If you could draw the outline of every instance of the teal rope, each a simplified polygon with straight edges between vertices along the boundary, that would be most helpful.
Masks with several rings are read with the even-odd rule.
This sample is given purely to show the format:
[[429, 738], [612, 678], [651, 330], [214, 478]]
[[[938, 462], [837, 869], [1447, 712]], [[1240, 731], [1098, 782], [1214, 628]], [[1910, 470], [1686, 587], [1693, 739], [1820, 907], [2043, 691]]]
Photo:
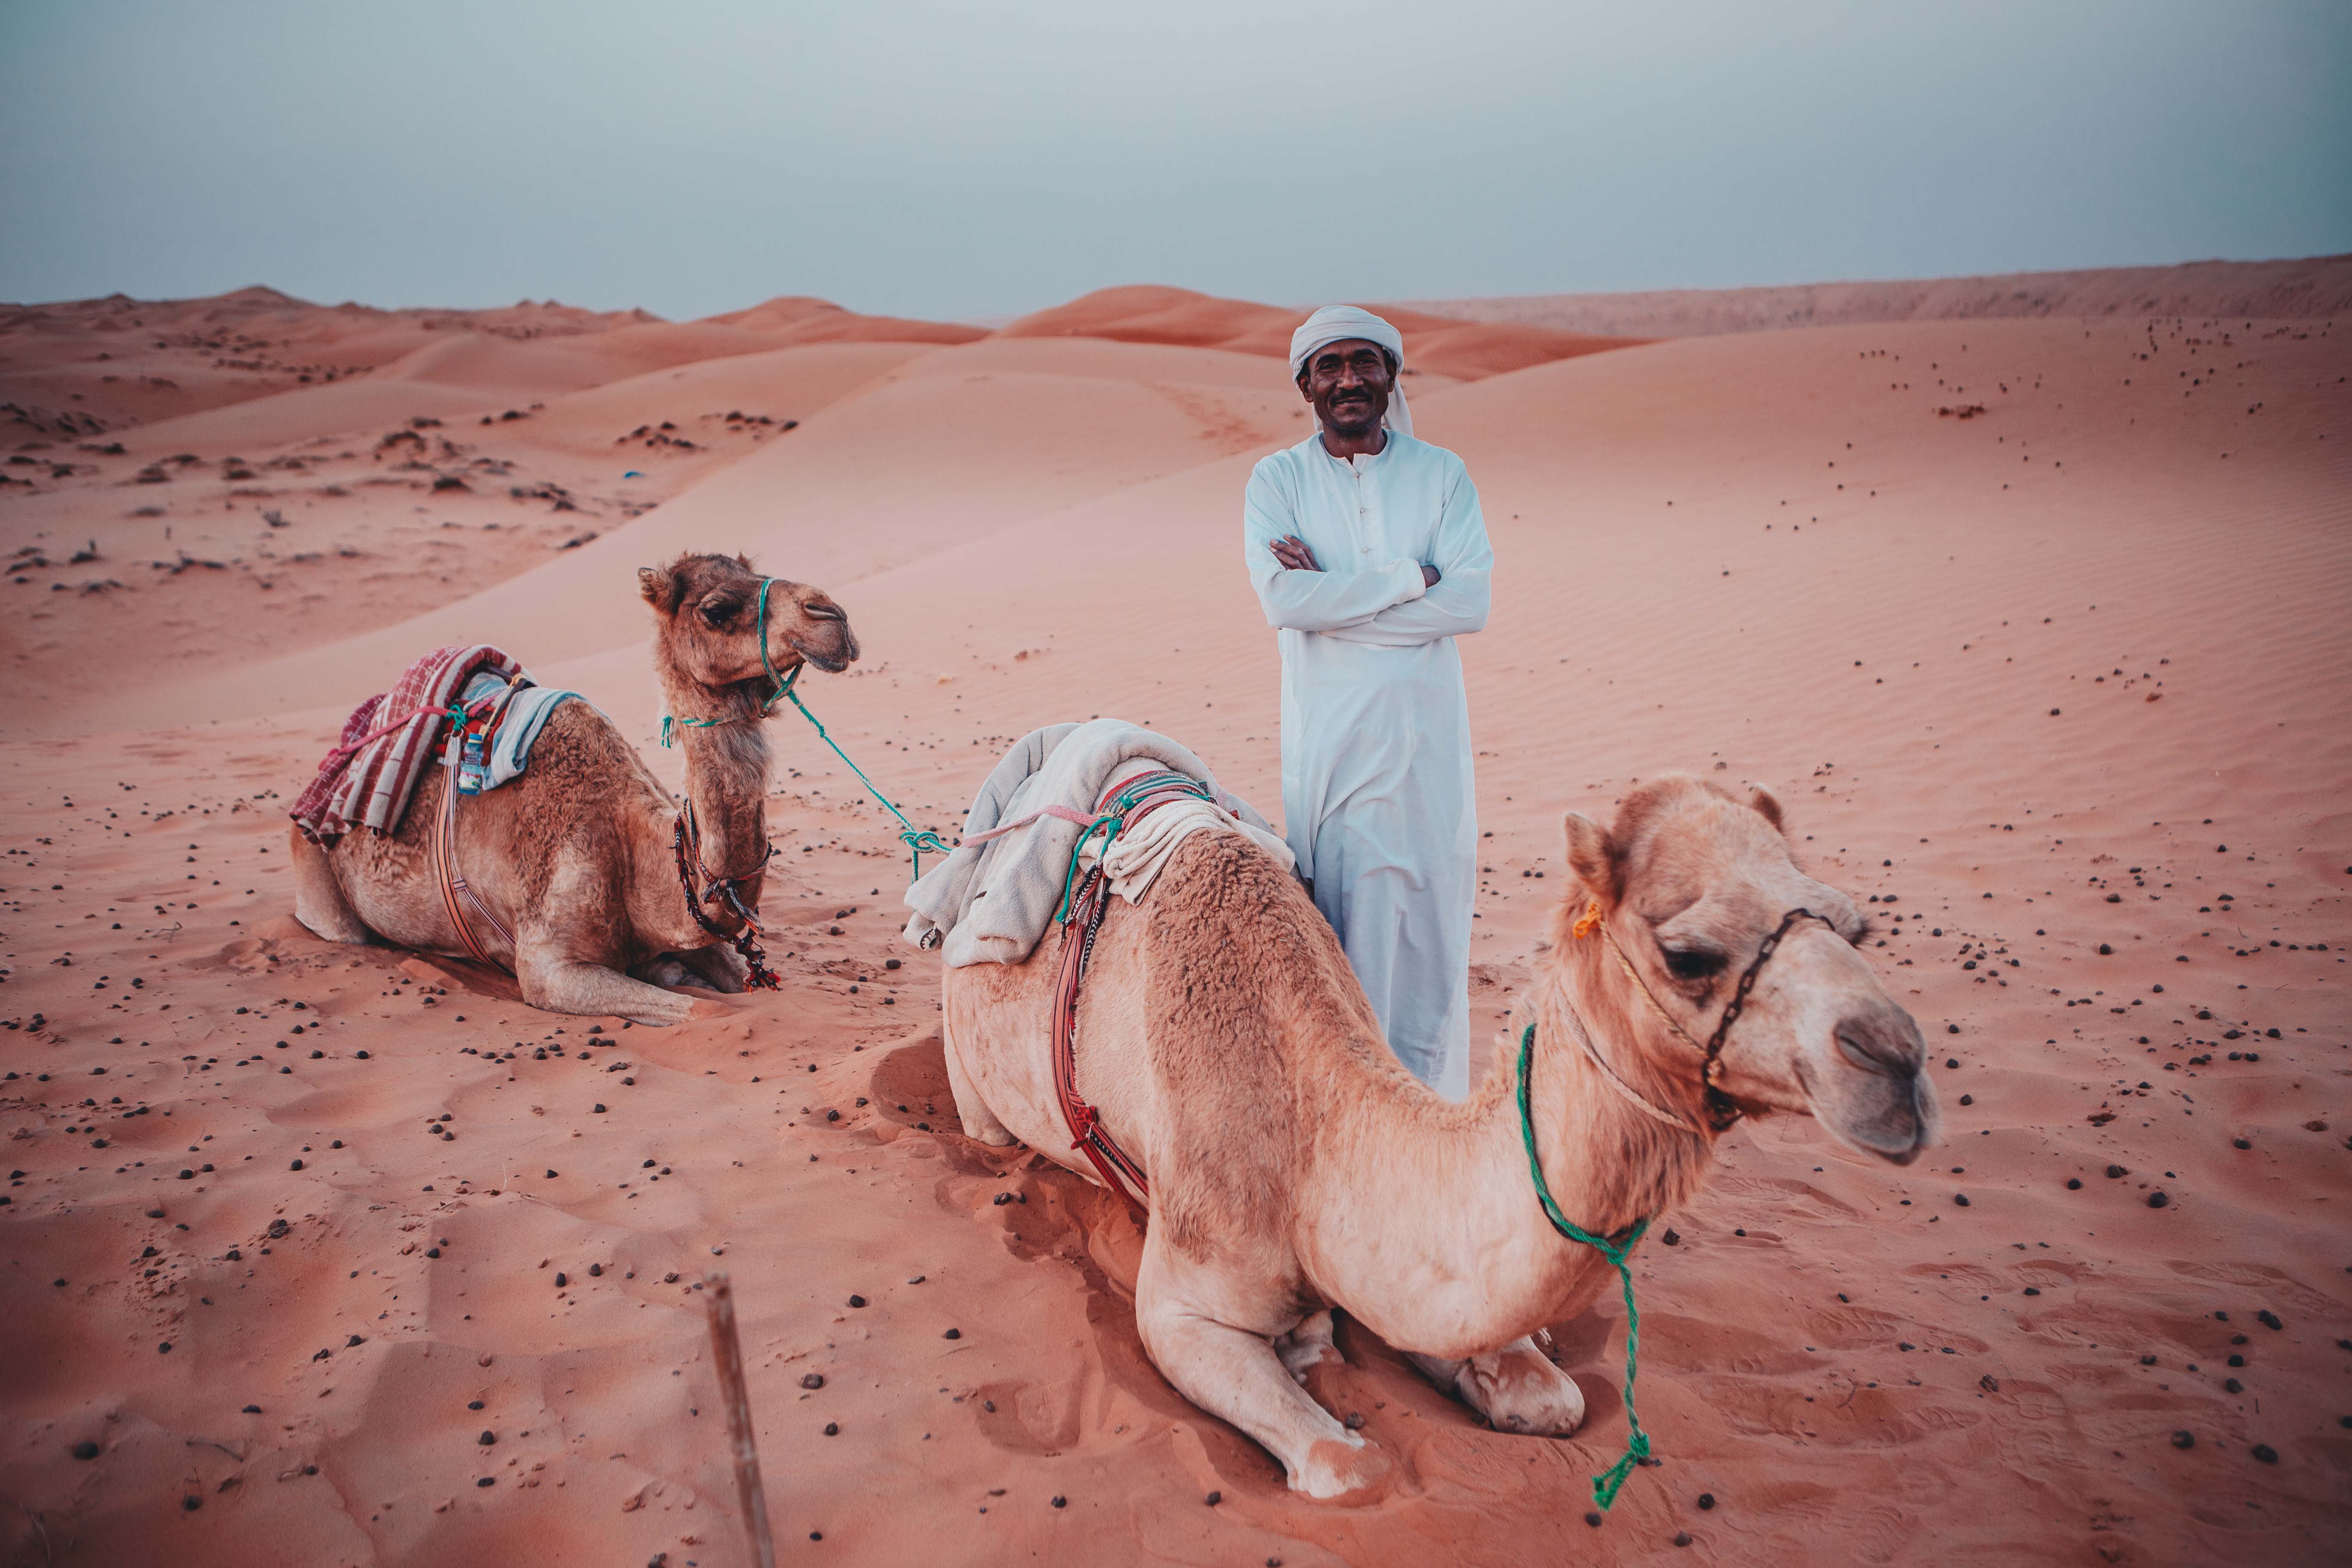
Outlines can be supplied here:
[[1125, 816], [1138, 804], [1141, 796], [1170, 786], [1171, 782], [1182, 784], [1201, 799], [1212, 799], [1208, 786], [1183, 774], [1166, 770], [1137, 776], [1110, 799], [1105, 811], [1088, 825], [1073, 848], [1066, 866], [1062, 893], [1054, 920], [1066, 924], [1068, 920], [1077, 868], [1084, 850], [1098, 833], [1103, 836], [1099, 854], [1106, 855], [1123, 828]]
[[1530, 1078], [1535, 1026], [1531, 1021], [1523, 1033], [1518, 1075], [1517, 1098], [1523, 1135], [1534, 1185], [1549, 1221], [1563, 1236], [1598, 1249], [1620, 1273], [1627, 1315], [1627, 1342], [1624, 1402], [1630, 1424], [1629, 1447], [1611, 1468], [1592, 1478], [1593, 1501], [1604, 1512], [1611, 1509], [1616, 1495], [1633, 1467], [1651, 1458], [1651, 1444], [1635, 1410], [1635, 1385], [1639, 1321], [1627, 1258], [1650, 1222], [1646, 1218], [1634, 1223], [1622, 1246], [1586, 1231], [1567, 1219], [1553, 1198], [1539, 1163], [1530, 1110]]
[[[790, 679], [779, 685], [777, 696], [787, 697], [815, 730], [820, 739], [856, 773], [872, 795], [903, 825], [898, 838], [909, 847], [913, 864], [913, 880], [920, 878], [920, 855], [927, 850], [942, 856], [952, 852], [952, 847], [933, 832], [917, 829], [894, 803], [887, 799], [841, 747], [832, 740], [822, 723], [791, 689]], [[801, 666], [793, 672], [796, 679]]]
[[[769, 656], [766, 633], [768, 595], [774, 579], [763, 578], [758, 599], [757, 618], [763, 670], [775, 688], [759, 710], [763, 719], [780, 700], [789, 699], [822, 739], [861, 781], [871, 795], [903, 825], [898, 839], [909, 847], [913, 867], [913, 880], [920, 878], [920, 855], [927, 851], [943, 855], [951, 853], [953, 848], [935, 833], [917, 828], [827, 733], [825, 729], [793, 689], [805, 665], [796, 665], [787, 675], [778, 678]], [[673, 718], [666, 713], [661, 720], [660, 742], [665, 749], [671, 748], [674, 728], [714, 727], [736, 721], [728, 719]]]
[[[761, 705], [761, 715], [764, 717], [781, 698], [787, 696], [804, 666], [795, 666], [787, 677], [779, 678], [773, 668], [767, 648], [767, 600], [773, 579], [763, 578], [758, 599], [756, 620], [764, 673], [775, 689]], [[674, 718], [665, 713], [661, 720], [660, 742], [665, 749], [672, 747], [673, 728], [715, 727], [735, 721], [730, 719]]]

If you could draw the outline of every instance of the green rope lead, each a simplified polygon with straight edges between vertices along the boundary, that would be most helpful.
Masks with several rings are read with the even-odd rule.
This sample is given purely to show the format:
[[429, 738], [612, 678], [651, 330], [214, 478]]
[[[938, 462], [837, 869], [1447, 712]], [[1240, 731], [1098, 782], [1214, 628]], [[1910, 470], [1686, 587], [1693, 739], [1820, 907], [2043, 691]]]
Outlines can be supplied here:
[[1561, 1235], [1598, 1249], [1615, 1268], [1621, 1278], [1627, 1315], [1627, 1344], [1624, 1400], [1631, 1430], [1626, 1451], [1611, 1468], [1592, 1478], [1592, 1496], [1599, 1509], [1606, 1512], [1633, 1468], [1651, 1458], [1651, 1443], [1638, 1418], [1634, 1393], [1640, 1322], [1627, 1258], [1650, 1223], [1646, 1218], [1633, 1224], [1622, 1246], [1582, 1229], [1566, 1218], [1551, 1194], [1538, 1155], [1529, 1102], [1529, 1084], [1535, 1026], [1531, 1021], [1523, 1033], [1518, 1072], [1517, 1096], [1522, 1131], [1534, 1184], [1548, 1219]]
[[913, 879], [920, 879], [920, 855], [927, 850], [942, 855], [952, 853], [952, 847], [934, 832], [917, 829], [902, 812], [878, 790], [854, 761], [830, 737], [823, 724], [790, 688], [802, 667], [795, 667], [792, 678], [781, 682], [776, 696], [787, 697], [815, 730], [820, 739], [855, 773], [874, 797], [903, 825], [898, 838], [909, 847], [913, 864]]

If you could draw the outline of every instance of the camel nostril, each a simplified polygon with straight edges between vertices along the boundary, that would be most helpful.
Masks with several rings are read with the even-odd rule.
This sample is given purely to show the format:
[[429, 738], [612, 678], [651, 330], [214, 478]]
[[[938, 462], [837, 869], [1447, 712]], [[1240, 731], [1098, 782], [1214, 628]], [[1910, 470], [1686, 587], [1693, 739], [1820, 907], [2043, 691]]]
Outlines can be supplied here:
[[845, 615], [838, 606], [828, 603], [817, 603], [803, 605], [803, 614], [812, 619], [838, 622], [845, 621]]
[[1841, 1052], [1847, 1061], [1862, 1070], [1890, 1076], [1912, 1076], [1918, 1070], [1900, 1042], [1886, 1037], [1863, 1025], [1850, 1023], [1838, 1026], [1834, 1036]]

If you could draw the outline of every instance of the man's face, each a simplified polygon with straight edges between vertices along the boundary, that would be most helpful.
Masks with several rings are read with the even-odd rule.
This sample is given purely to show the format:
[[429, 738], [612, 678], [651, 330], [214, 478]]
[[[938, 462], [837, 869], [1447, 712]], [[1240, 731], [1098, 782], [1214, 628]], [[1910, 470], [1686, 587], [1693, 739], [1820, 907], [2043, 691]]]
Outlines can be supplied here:
[[1393, 381], [1386, 354], [1379, 345], [1361, 339], [1339, 340], [1318, 349], [1307, 359], [1300, 379], [1301, 394], [1312, 405], [1326, 429], [1348, 438], [1366, 437], [1380, 426], [1388, 409]]

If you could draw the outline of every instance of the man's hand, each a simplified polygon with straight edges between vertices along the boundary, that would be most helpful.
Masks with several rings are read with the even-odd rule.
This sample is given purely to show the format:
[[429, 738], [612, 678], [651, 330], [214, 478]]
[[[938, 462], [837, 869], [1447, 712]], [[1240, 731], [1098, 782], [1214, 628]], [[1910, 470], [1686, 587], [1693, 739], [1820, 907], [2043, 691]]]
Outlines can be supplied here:
[[1435, 586], [1441, 580], [1441, 572], [1434, 566], [1424, 563], [1421, 568], [1423, 577], [1425, 587]]
[[1316, 572], [1322, 570], [1310, 549], [1299, 536], [1292, 535], [1272, 542], [1269, 548], [1285, 569]]

